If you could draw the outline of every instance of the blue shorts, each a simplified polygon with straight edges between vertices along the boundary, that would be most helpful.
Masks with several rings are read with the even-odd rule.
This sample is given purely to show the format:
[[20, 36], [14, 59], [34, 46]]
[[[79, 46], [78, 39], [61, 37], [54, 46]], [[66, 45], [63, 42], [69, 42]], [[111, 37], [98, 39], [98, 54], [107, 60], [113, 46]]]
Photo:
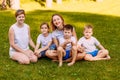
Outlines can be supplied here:
[[71, 51], [70, 50], [66, 50], [66, 54], [63, 58], [63, 60], [65, 60], [69, 58], [70, 58], [70, 53]]
[[[48, 48], [51, 50], [56, 50], [57, 49], [55, 44], [53, 44]], [[40, 52], [41, 57], [46, 57], [46, 55], [45, 54], [47, 50], [43, 50], [45, 51]]]
[[95, 50], [91, 52], [87, 52], [87, 54], [90, 54], [94, 57], [97, 55], [99, 50]]
[[42, 51], [40, 53], [41, 57], [46, 57], [46, 56], [45, 54], [47, 50]]
[[51, 50], [57, 50], [57, 48], [55, 44], [53, 44], [48, 48]]

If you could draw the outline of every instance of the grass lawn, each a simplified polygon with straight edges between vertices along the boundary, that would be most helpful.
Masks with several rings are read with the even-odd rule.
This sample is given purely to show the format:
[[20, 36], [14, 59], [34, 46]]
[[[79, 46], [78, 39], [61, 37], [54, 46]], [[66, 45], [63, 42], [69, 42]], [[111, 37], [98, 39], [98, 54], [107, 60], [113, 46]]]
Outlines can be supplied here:
[[[14, 11], [10, 10], [4, 11], [0, 11], [0, 58], [0, 80], [47, 80], [119, 80], [120, 78], [120, 65], [120, 59], [119, 55], [120, 55], [119, 47], [120, 41], [119, 42], [120, 36], [120, 31], [119, 33], [120, 27], [120, 19], [119, 15], [113, 14], [108, 15], [106, 14], [110, 14], [106, 12], [104, 16], [104, 14], [101, 15], [93, 12], [82, 12], [66, 11], [62, 11], [58, 9], [58, 11], [56, 10], [35, 10], [27, 11], [26, 14], [26, 18], [25, 22], [30, 25], [31, 30], [31, 34], [34, 42], [36, 42], [36, 39], [39, 34], [39, 27], [40, 23], [45, 22], [46, 22], [50, 23], [51, 17], [52, 14], [57, 13], [61, 15], [62, 15], [65, 20], [66, 23], [70, 23], [71, 24], [75, 27], [78, 38], [82, 37], [83, 26], [87, 23], [90, 23], [94, 25], [94, 36], [100, 41], [102, 45], [109, 50], [110, 55], [112, 59], [108, 61], [98, 61], [94, 62], [82, 61], [77, 61], [74, 66], [69, 67], [68, 68], [67, 63], [64, 63], [62, 67], [59, 68], [57, 62], [53, 62], [49, 59], [45, 58], [41, 59], [39, 59], [37, 63], [32, 63], [29, 65], [21, 65], [14, 61], [12, 61], [9, 57], [9, 53], [8, 55], [9, 50], [8, 31], [10, 26], [15, 22]], [[109, 0], [111, 1], [113, 0]]]

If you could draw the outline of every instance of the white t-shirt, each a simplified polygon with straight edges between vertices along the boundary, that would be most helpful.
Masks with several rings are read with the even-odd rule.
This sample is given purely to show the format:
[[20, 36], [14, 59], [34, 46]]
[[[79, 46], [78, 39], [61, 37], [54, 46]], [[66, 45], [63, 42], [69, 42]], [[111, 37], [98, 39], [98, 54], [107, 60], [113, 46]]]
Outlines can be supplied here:
[[[29, 26], [28, 25], [24, 23], [23, 27], [19, 28], [21, 27], [19, 27], [15, 24], [14, 24], [11, 26], [14, 31], [14, 41], [17, 46], [20, 47], [20, 48], [25, 50], [29, 48], [29, 39], [28, 28]], [[10, 45], [10, 51], [15, 51], [14, 48], [13, 49]]]
[[48, 36], [45, 37], [43, 34], [39, 34], [39, 35], [37, 39], [37, 42], [39, 45], [40, 43], [42, 48], [48, 45], [49, 42], [52, 41], [52, 36], [49, 32]]
[[63, 37], [64, 33], [63, 35], [63, 30], [61, 30], [61, 31], [56, 29], [56, 30], [52, 32], [52, 38], [57, 38], [58, 39], [62, 37]]
[[85, 37], [80, 38], [78, 42], [78, 45], [80, 45], [84, 47], [85, 48], [85, 52], [91, 52], [98, 49], [95, 47], [101, 44], [100, 43], [96, 38], [92, 36], [90, 39], [86, 39]]
[[[71, 43], [68, 43], [66, 46], [65, 50], [71, 50], [72, 46]], [[64, 43], [65, 41], [64, 35], [63, 37], [59, 38], [59, 41], [60, 45]], [[76, 38], [72, 36], [71, 39], [72, 42], [75, 43], [76, 43]]]

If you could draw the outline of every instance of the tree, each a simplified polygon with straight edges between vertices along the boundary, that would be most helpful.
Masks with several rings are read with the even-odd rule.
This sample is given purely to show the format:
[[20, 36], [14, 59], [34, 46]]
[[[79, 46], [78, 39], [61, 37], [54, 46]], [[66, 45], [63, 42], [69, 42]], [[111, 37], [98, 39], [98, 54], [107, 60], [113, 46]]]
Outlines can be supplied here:
[[62, 0], [57, 0], [57, 4], [62, 4]]
[[20, 9], [20, 0], [10, 0], [10, 5], [12, 9], [16, 9], [14, 10]]
[[1, 9], [7, 9], [6, 2], [6, 0], [2, 0]]
[[[46, 0], [46, 6], [50, 8], [51, 6], [52, 8], [52, 4], [53, 0]], [[56, 0], [57, 4], [62, 4], [62, 0]]]
[[52, 8], [52, 1], [54, 0], [46, 0], [46, 6], [50, 8], [51, 6]]

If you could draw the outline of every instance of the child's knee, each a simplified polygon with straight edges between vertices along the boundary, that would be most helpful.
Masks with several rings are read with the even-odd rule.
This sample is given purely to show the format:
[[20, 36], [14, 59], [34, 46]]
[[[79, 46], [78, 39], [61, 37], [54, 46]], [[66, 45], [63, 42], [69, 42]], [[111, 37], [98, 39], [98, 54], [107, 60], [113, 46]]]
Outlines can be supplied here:
[[109, 53], [109, 51], [107, 50], [105, 50], [103, 51], [105, 55], [108, 55]]

